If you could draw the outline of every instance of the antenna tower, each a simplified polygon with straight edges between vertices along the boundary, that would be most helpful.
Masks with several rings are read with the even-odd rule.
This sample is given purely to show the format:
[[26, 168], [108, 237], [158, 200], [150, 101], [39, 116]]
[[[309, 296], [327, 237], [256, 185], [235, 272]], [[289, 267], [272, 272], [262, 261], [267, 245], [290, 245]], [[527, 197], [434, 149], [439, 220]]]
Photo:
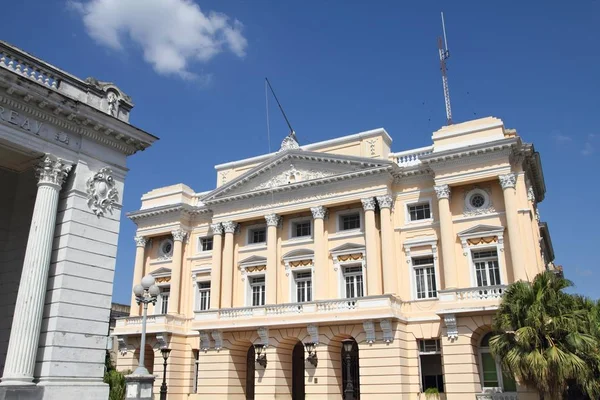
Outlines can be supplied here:
[[446, 61], [450, 56], [447, 44], [446, 33], [445, 29], [444, 16], [443, 12], [441, 12], [441, 16], [443, 32], [443, 42], [442, 37], [438, 37], [438, 46], [440, 61], [440, 67], [442, 75], [442, 79], [444, 95], [446, 113], [447, 121], [447, 125], [452, 125], [452, 116], [450, 98], [446, 65]]

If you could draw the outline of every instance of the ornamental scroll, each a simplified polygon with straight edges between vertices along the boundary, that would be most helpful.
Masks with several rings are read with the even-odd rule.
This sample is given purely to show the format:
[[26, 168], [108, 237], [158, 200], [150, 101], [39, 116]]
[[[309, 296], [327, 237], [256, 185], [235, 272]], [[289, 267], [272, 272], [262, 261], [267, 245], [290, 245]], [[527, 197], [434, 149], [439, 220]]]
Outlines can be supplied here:
[[112, 170], [108, 167], [104, 167], [87, 180], [87, 185], [88, 205], [97, 217], [102, 217], [107, 211], [112, 214], [114, 204], [118, 201], [118, 194], [112, 174]]

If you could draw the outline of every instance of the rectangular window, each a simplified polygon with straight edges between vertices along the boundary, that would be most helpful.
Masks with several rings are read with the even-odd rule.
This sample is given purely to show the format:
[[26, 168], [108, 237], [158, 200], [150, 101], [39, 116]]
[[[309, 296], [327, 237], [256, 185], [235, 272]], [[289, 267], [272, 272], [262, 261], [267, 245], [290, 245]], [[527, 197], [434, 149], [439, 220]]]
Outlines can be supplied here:
[[259, 276], [250, 278], [251, 298], [252, 306], [265, 306], [265, 298], [266, 294], [265, 287], [265, 276]]
[[258, 228], [250, 229], [249, 232], [249, 243], [252, 244], [265, 243], [266, 241], [266, 228], [262, 227], [264, 228]]
[[500, 272], [497, 251], [495, 250], [485, 250], [483, 251], [473, 251], [472, 256], [476, 274], [477, 286], [481, 287], [484, 286], [492, 286], [501, 284], [500, 276]]
[[208, 310], [210, 307], [210, 289], [211, 285], [210, 282], [199, 282], [198, 284], [199, 296], [199, 302], [198, 309], [201, 310]]
[[161, 288], [161, 291], [159, 295], [159, 303], [157, 309], [159, 310], [159, 314], [167, 314], [168, 312], [168, 306], [170, 294], [170, 290], [167, 286], [167, 288]]
[[430, 388], [436, 388], [440, 393], [444, 393], [444, 380], [442, 367], [441, 350], [439, 339], [435, 339], [431, 340], [418, 340], [419, 354], [419, 363], [421, 375], [421, 380], [422, 392], [424, 392]]
[[408, 210], [410, 221], [415, 221], [429, 219], [431, 218], [431, 213], [429, 201], [424, 203], [421, 203], [408, 205]]
[[345, 291], [345, 297], [348, 298], [363, 297], [364, 295], [363, 279], [362, 266], [354, 266], [352, 267], [344, 267]]
[[413, 258], [412, 263], [414, 268], [415, 280], [415, 287], [417, 299], [433, 298], [437, 297], [437, 289], [435, 272], [434, 261], [433, 257], [422, 257], [420, 258]]
[[312, 301], [312, 274], [309, 270], [308, 272], [299, 272], [295, 274], [296, 294], [296, 302], [308, 302]]
[[341, 215], [340, 218], [340, 230], [344, 231], [345, 230], [351, 230], [360, 229], [360, 213], [356, 213]]
[[213, 238], [211, 237], [207, 237], [205, 238], [200, 238], [200, 251], [212, 251], [213, 247]]
[[302, 237], [311, 236], [311, 222], [309, 221], [301, 221], [293, 223], [292, 230], [292, 237]]

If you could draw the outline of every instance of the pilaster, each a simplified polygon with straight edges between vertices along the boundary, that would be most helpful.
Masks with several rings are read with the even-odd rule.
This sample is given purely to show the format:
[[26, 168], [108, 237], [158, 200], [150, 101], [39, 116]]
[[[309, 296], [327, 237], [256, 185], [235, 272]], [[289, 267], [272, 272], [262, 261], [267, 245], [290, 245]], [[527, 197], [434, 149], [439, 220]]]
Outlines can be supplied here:
[[327, 209], [322, 206], [310, 208], [314, 219], [313, 228], [314, 226], [314, 234], [315, 280], [315, 300], [323, 300], [328, 298], [328, 270], [327, 272], [328, 264], [327, 250], [326, 248], [324, 228], [324, 220], [327, 215]]
[[234, 269], [233, 261], [234, 259], [233, 255], [234, 247], [234, 234], [237, 228], [238, 224], [232, 221], [223, 222], [222, 224], [225, 234], [222, 269], [222, 283], [221, 304], [221, 308], [232, 308]]
[[451, 190], [448, 185], [439, 185], [434, 187], [438, 199], [438, 203], [440, 224], [440, 230], [442, 249], [442, 259], [445, 284], [446, 289], [457, 287], [455, 252], [455, 239], [454, 230], [450, 206], [450, 198]]
[[366, 247], [367, 269], [367, 291], [366, 295], [370, 296], [375, 295], [383, 294], [382, 281], [382, 276], [381, 265], [378, 246], [377, 245], [377, 233], [375, 217], [376, 200], [372, 197], [361, 199], [364, 211], [365, 218], [365, 239]]

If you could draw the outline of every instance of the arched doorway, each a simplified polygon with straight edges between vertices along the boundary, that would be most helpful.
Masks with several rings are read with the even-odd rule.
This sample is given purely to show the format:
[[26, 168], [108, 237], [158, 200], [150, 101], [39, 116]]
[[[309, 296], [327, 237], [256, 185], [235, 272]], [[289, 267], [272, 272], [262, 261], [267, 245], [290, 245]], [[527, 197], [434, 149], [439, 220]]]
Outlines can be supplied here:
[[247, 400], [254, 400], [255, 396], [255, 350], [253, 345], [250, 345], [247, 353], [246, 368], [246, 389], [245, 391]]
[[304, 347], [303, 343], [299, 341], [293, 348], [292, 357], [292, 400], [305, 400], [305, 370], [304, 351]]
[[342, 341], [341, 361], [342, 371], [342, 398], [345, 400], [360, 400], [360, 389], [359, 358], [358, 343], [352, 338]]

